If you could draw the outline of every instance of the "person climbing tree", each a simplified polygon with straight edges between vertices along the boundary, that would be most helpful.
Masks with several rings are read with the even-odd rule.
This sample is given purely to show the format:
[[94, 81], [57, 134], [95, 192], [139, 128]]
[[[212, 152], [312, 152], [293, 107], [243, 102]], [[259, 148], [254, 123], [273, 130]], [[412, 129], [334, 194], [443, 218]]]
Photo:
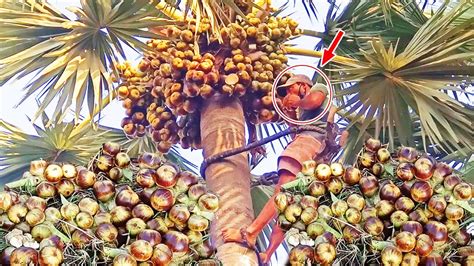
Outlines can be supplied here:
[[[223, 237], [225, 242], [237, 242], [242, 244], [251, 248], [255, 248], [256, 240], [261, 231], [276, 215], [276, 208], [274, 205], [274, 197], [281, 189], [282, 185], [294, 180], [297, 173], [301, 171], [302, 167], [302, 162], [313, 159], [317, 161], [328, 161], [332, 155], [344, 145], [347, 138], [348, 132], [344, 131], [342, 134], [338, 145], [335, 140], [338, 133], [337, 125], [334, 124], [334, 117], [336, 109], [332, 108], [329, 113], [325, 114], [321, 119], [311, 124], [325, 129], [325, 133], [320, 133], [313, 131], [303, 131], [296, 135], [291, 143], [287, 146], [278, 159], [278, 172], [279, 178], [278, 183], [275, 188], [275, 193], [268, 201], [258, 216], [249, 227], [238, 230], [233, 229], [223, 230]], [[328, 92], [327, 87], [323, 84], [313, 84], [307, 76], [303, 75], [294, 75], [283, 85], [278, 88], [277, 92], [280, 97], [283, 97], [282, 106], [283, 111], [289, 116], [294, 117], [300, 121], [310, 120], [320, 114], [324, 110], [327, 105], [327, 96]], [[270, 260], [271, 256], [284, 239], [284, 232], [276, 222], [272, 229], [272, 233], [269, 245], [266, 251], [260, 254], [261, 262], [266, 263]], [[295, 125], [290, 124], [290, 127]]]

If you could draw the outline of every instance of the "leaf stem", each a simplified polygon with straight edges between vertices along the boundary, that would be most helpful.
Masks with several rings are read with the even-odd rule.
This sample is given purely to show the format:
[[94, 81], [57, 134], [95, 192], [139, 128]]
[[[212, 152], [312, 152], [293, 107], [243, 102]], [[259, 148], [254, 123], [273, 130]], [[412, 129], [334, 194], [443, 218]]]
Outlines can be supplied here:
[[[300, 48], [288, 46], [283, 46], [283, 50], [284, 50], [286, 54], [299, 55], [313, 57], [321, 58], [324, 54], [320, 51], [311, 50], [307, 49]], [[337, 55], [331, 60], [338, 63], [354, 63], [358, 62], [357, 60], [347, 57], [339, 56]]]
[[308, 36], [315, 37], [323, 39], [323, 38], [329, 36], [324, 32], [320, 32], [312, 30], [306, 29], [302, 29], [302, 30], [301, 34], [304, 35]]

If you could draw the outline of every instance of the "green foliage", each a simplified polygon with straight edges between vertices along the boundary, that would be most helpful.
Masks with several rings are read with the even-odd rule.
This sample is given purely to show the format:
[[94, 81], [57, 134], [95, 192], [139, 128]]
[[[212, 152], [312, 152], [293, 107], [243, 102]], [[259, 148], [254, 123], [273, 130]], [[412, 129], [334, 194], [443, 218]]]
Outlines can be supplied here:
[[120, 57], [125, 58], [124, 45], [138, 51], [147, 49], [141, 38], [149, 38], [157, 36], [147, 30], [149, 28], [173, 23], [160, 17], [164, 16], [158, 9], [154, 8], [153, 1], [143, 0], [122, 1], [112, 0], [81, 0], [81, 7], [69, 7], [68, 10], [74, 14], [75, 18], [70, 18], [45, 1], [33, 0], [24, 1], [1, 1], [0, 6], [0, 40], [2, 44], [0, 50], [0, 86], [15, 78], [22, 78], [32, 73], [36, 74], [31, 82], [25, 86], [26, 93], [21, 101], [35, 94], [41, 98], [41, 104], [33, 119], [39, 117], [48, 105], [56, 98], [58, 102], [51, 119], [55, 119], [62, 113], [66, 113], [67, 109], [73, 107], [76, 111], [77, 121], [82, 106], [86, 102], [91, 115], [95, 108], [103, 108], [102, 99], [106, 96], [113, 97], [110, 72], [117, 72], [114, 65]]
[[[367, 132], [371, 124], [376, 127], [375, 136], [388, 136], [389, 144], [415, 145], [414, 137], [418, 132], [426, 151], [432, 143], [443, 152], [466, 151], [463, 156], [468, 156], [474, 149], [472, 141], [472, 122], [474, 114], [464, 103], [458, 100], [459, 96], [468, 95], [460, 81], [474, 71], [471, 64], [474, 53], [467, 45], [474, 36], [472, 29], [473, 18], [468, 19], [463, 23], [455, 23], [471, 6], [459, 5], [448, 10], [446, 5], [442, 6], [413, 36], [406, 45], [399, 45], [387, 42], [382, 38], [369, 41], [370, 48], [361, 49], [362, 57], [356, 62], [333, 64], [332, 78], [342, 85], [335, 88], [346, 114], [357, 113], [352, 118], [348, 127], [360, 123], [355, 143], [359, 142]], [[447, 86], [452, 83], [457, 86]], [[419, 126], [419, 131], [414, 130]]]
[[[127, 151], [131, 157], [136, 157], [139, 153], [156, 151], [151, 139], [145, 137], [134, 139], [128, 139], [121, 129], [110, 128], [102, 126], [94, 128], [92, 124], [88, 122], [84, 122], [76, 125], [71, 122], [63, 122], [55, 121], [51, 127], [42, 127], [38, 125], [33, 125], [36, 131], [35, 135], [29, 134], [0, 119], [0, 145], [2, 148], [0, 152], [0, 184], [4, 184], [14, 180], [19, 179], [24, 172], [29, 170], [30, 162], [34, 160], [41, 159], [52, 162], [66, 162], [85, 165], [95, 156], [102, 146], [103, 143], [110, 141], [120, 143]], [[196, 171], [196, 165], [181, 157], [176, 149], [172, 149], [164, 158], [175, 163], [187, 170]], [[49, 117], [43, 116], [43, 122], [49, 121]]]

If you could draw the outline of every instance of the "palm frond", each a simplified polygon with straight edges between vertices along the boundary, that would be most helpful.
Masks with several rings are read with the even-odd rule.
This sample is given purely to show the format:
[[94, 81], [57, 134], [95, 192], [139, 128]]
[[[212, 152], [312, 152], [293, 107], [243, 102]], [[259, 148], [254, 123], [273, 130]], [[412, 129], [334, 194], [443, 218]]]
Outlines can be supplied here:
[[[0, 183], [7, 183], [21, 177], [22, 174], [29, 169], [30, 161], [41, 159], [54, 162], [69, 162], [79, 164], [85, 164], [97, 153], [103, 142], [108, 140], [117, 138], [119, 136], [116, 132], [100, 129], [96, 131], [92, 130], [91, 125], [84, 127], [78, 133], [73, 123], [59, 123], [47, 128], [43, 128], [37, 125], [33, 125], [36, 131], [35, 135], [28, 134], [16, 127], [0, 119], [0, 143], [2, 147], [2, 151], [0, 155]], [[74, 134], [76, 136], [70, 137]]]
[[[121, 129], [112, 128], [101, 126], [96, 128], [90, 123], [86, 121], [81, 124], [75, 124], [71, 122], [63, 122], [55, 121], [52, 126], [46, 127], [34, 124], [34, 128], [37, 134], [29, 134], [3, 120], [0, 120], [0, 145], [2, 148], [0, 154], [0, 184], [4, 184], [21, 177], [23, 173], [29, 169], [30, 162], [34, 160], [41, 159], [53, 162], [66, 162], [85, 165], [94, 157], [105, 142], [109, 141], [121, 143], [123, 147], [131, 157], [137, 157], [138, 154], [145, 152], [157, 152], [151, 138], [147, 137], [128, 139]], [[164, 155], [164, 159], [175, 163], [186, 170], [197, 172], [197, 167], [191, 162], [186, 159], [181, 157], [176, 149], [172, 149], [168, 154]], [[43, 116], [43, 123], [47, 123], [49, 117]]]
[[[381, 40], [371, 41], [371, 49], [363, 50], [364, 60], [347, 63], [341, 62], [336, 64], [331, 77], [338, 83], [350, 83], [350, 86], [339, 86], [336, 93], [344, 102], [344, 108], [350, 113], [357, 112], [356, 119], [365, 117], [358, 136], [360, 139], [373, 119], [380, 120], [381, 126], [387, 129], [391, 144], [397, 136], [403, 145], [410, 145], [410, 139], [413, 135], [412, 122], [408, 119], [413, 111], [420, 120], [421, 136], [426, 150], [429, 143], [439, 144], [447, 151], [461, 150], [463, 146], [474, 150], [471, 135], [474, 112], [464, 103], [441, 90], [447, 90], [452, 94], [456, 94], [460, 96], [468, 94], [466, 88], [458, 85], [474, 71], [471, 63], [474, 52], [459, 48], [473, 39], [474, 33], [471, 28], [474, 18], [463, 24], [453, 24], [452, 22], [470, 7], [459, 5], [448, 12], [443, 6], [417, 32], [406, 46], [398, 52], [397, 45], [386, 44]], [[447, 86], [454, 83], [456, 86]]]
[[140, 38], [149, 38], [157, 36], [149, 32], [147, 28], [173, 23], [163, 18], [163, 14], [148, 0], [121, 1], [111, 0], [94, 1], [90, 0], [81, 0], [81, 7], [71, 7], [67, 8], [76, 16], [71, 19], [46, 2], [38, 0], [26, 0], [24, 1], [8, 1], [0, 3], [0, 40], [2, 44], [0, 50], [0, 86], [15, 78], [22, 78], [32, 73], [36, 76], [25, 87], [26, 92], [21, 102], [32, 95], [38, 95], [42, 104], [32, 119], [35, 120], [55, 98], [58, 103], [52, 116], [53, 120], [61, 113], [65, 113], [72, 106], [75, 110], [77, 120], [82, 106], [86, 102], [90, 113], [97, 107], [102, 107], [102, 98], [108, 95], [112, 97], [112, 90], [110, 72], [117, 73], [114, 66], [119, 58], [125, 58], [125, 46], [138, 50], [148, 49]]

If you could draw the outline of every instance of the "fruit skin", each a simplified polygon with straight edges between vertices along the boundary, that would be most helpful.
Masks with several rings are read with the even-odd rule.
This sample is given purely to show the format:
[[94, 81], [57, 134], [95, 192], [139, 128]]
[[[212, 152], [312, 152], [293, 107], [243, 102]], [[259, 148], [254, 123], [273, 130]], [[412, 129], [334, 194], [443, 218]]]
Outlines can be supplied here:
[[158, 188], [155, 191], [152, 195], [150, 199], [150, 202], [153, 208], [157, 211], [166, 211], [170, 210], [174, 203], [174, 198], [173, 194], [170, 190]]
[[376, 194], [378, 190], [379, 186], [377, 185], [379, 185], [378, 181], [376, 177], [371, 175], [367, 175], [369, 176], [362, 177], [359, 182], [359, 183], [361, 190], [361, 191], [364, 195], [365, 196], [370, 197]]
[[388, 216], [395, 210], [394, 206], [390, 201], [386, 200], [382, 200], [378, 202], [375, 207], [377, 211], [377, 216], [383, 218]]
[[142, 169], [137, 173], [136, 178], [136, 182], [143, 188], [150, 188], [154, 186], [155, 184], [155, 179], [159, 178], [157, 176], [157, 172], [151, 169]]
[[36, 194], [42, 198], [47, 198], [54, 197], [56, 194], [56, 190], [55, 186], [51, 183], [47, 182], [43, 182], [36, 186]]
[[146, 222], [147, 221], [151, 219], [153, 217], [154, 213], [153, 209], [148, 205], [146, 204], [137, 204], [132, 210], [132, 216], [136, 218], [139, 218]]
[[115, 201], [118, 206], [122, 206], [127, 207], [131, 209], [137, 205], [140, 201], [138, 194], [133, 191], [132, 189], [127, 188], [117, 193], [116, 198], [115, 196]]
[[402, 266], [407, 266], [418, 265], [420, 261], [420, 257], [415, 253], [411, 252], [412, 253], [408, 253], [404, 254], [403, 259], [401, 265]]
[[403, 231], [399, 233], [398, 233], [395, 238], [395, 243], [399, 250], [403, 252], [409, 252], [413, 250], [415, 248], [416, 244], [416, 240], [415, 236], [411, 233], [409, 232]]
[[38, 209], [33, 209], [28, 212], [25, 218], [26, 221], [30, 226], [34, 226], [41, 223], [45, 220], [45, 216], [44, 212]]
[[318, 181], [314, 181], [309, 185], [308, 190], [309, 194], [314, 197], [318, 197], [324, 195], [326, 192], [326, 188], [324, 184], [324, 183]]
[[384, 266], [400, 265], [403, 259], [403, 255], [401, 251], [396, 247], [392, 246], [387, 246], [382, 250], [381, 255], [381, 260]]
[[447, 219], [452, 220], [457, 220], [455, 221], [461, 220], [464, 216], [464, 209], [461, 207], [452, 203], [449, 203], [446, 208], [445, 211], [445, 215]]
[[391, 155], [387, 148], [382, 148], [378, 150], [376, 154], [376, 157], [379, 162], [383, 164], [390, 160]]
[[448, 233], [446, 225], [440, 222], [436, 221], [429, 221], [425, 224], [424, 228], [427, 235], [436, 243], [444, 243], [447, 241], [448, 237]]
[[395, 208], [398, 210], [404, 211], [404, 212], [408, 213], [413, 210], [413, 209], [415, 206], [414, 201], [407, 197], [401, 197], [397, 199], [395, 203]]
[[63, 261], [63, 256], [62, 252], [59, 248], [52, 246], [47, 246], [43, 248], [42, 248], [39, 255], [39, 262], [40, 266], [59, 266]]
[[132, 215], [130, 209], [126, 207], [122, 206], [116, 206], [110, 210], [111, 220], [114, 225], [118, 225], [119, 226], [125, 224], [128, 220], [132, 218]]
[[392, 224], [393, 224], [395, 228], [398, 228], [402, 226], [408, 222], [409, 218], [409, 217], [405, 212], [398, 210], [397, 210], [390, 215], [390, 220]]
[[344, 173], [343, 180], [346, 184], [350, 185], [354, 185], [358, 183], [361, 179], [362, 174], [361, 173], [359, 169], [354, 167], [348, 167]]
[[369, 217], [365, 222], [364, 227], [365, 231], [370, 234], [374, 236], [377, 236], [381, 234], [384, 228], [384, 226], [382, 222], [379, 218], [375, 217]]
[[133, 256], [126, 254], [121, 254], [117, 256], [116, 256], [113, 261], [113, 266], [137, 266], [137, 262]]
[[49, 164], [45, 170], [44, 175], [45, 179], [50, 182], [53, 183], [59, 182], [63, 177], [63, 172], [62, 167], [56, 164]]
[[11, 253], [10, 258], [10, 265], [15, 266], [20, 266], [34, 264], [32, 265], [37, 265], [38, 263], [38, 253], [35, 249], [27, 247], [21, 247], [17, 248]]
[[174, 186], [176, 184], [177, 180], [178, 171], [177, 171], [176, 167], [173, 166], [168, 164], [164, 164], [157, 169], [157, 175], [153, 176], [156, 184], [160, 187], [165, 188], [170, 188]]
[[365, 141], [365, 146], [364, 144], [365, 149], [372, 152], [376, 152], [377, 151], [381, 148], [381, 144], [380, 140], [374, 138], [370, 138]]
[[28, 212], [28, 208], [27, 208], [22, 204], [16, 204], [9, 208], [7, 212], [8, 218], [10, 221], [16, 224], [20, 223], [22, 218], [26, 216]]
[[146, 261], [152, 257], [153, 253], [153, 249], [152, 245], [148, 242], [144, 240], [135, 240], [130, 246], [130, 252], [134, 259], [138, 261], [139, 262]]
[[167, 245], [163, 244], [159, 244], [154, 247], [153, 254], [151, 258], [152, 263], [159, 266], [164, 265], [168, 265], [171, 261], [173, 256], [173, 252], [172, 251]]
[[342, 164], [337, 162], [333, 163], [331, 163], [330, 167], [332, 175], [335, 176], [340, 176], [344, 174], [344, 168]]
[[55, 184], [55, 188], [56, 187], [58, 193], [66, 197], [68, 197], [72, 195], [75, 191], [75, 185], [73, 181], [66, 179], [64, 179]]
[[289, 257], [289, 261], [290, 265], [312, 265], [313, 262], [314, 264], [314, 256], [315, 252], [313, 248], [309, 246], [303, 245], [298, 245], [290, 251]]
[[100, 239], [106, 242], [113, 242], [117, 239], [118, 235], [118, 231], [116, 227], [110, 223], [102, 223], [98, 225], [95, 231], [95, 235]]
[[421, 203], [425, 202], [429, 200], [433, 194], [433, 189], [429, 182], [418, 180], [412, 186], [410, 190], [411, 196], [414, 201]]
[[173, 253], [178, 255], [187, 253], [189, 250], [189, 240], [187, 236], [180, 232], [174, 231], [168, 231], [164, 236], [164, 244], [166, 244], [170, 249]]
[[415, 162], [418, 157], [418, 153], [417, 150], [411, 147], [401, 147], [398, 152], [398, 158], [400, 162], [408, 162], [412, 163]]
[[101, 181], [97, 181], [93, 186], [94, 194], [98, 200], [102, 202], [106, 202], [108, 201], [115, 196], [115, 186], [113, 182], [108, 180], [103, 180]]
[[78, 204], [78, 206], [81, 212], [85, 212], [93, 216], [94, 215], [99, 211], [99, 205], [96, 201], [91, 198], [86, 198], [88, 197], [81, 199]]
[[413, 165], [413, 164], [406, 162], [402, 162], [397, 166], [396, 173], [397, 177], [401, 180], [406, 181], [412, 180], [415, 176], [415, 168]]
[[387, 200], [393, 202], [394, 202], [401, 196], [401, 192], [399, 188], [394, 184], [392, 182], [384, 184], [380, 189], [379, 194], [379, 195], [382, 200]]
[[6, 191], [0, 191], [0, 211], [4, 212], [8, 210], [13, 204], [12, 198], [10, 194]]
[[428, 205], [428, 208], [433, 214], [438, 215], [443, 215], [445, 210], [447, 206], [447, 203], [443, 195], [437, 194], [438, 195], [433, 195], [428, 202], [427, 207]]
[[323, 265], [331, 265], [334, 260], [336, 256], [336, 250], [333, 244], [327, 243], [321, 243], [316, 246], [314, 259], [315, 257], [316, 262]]
[[354, 208], [360, 211], [361, 211], [364, 209], [365, 205], [365, 200], [361, 195], [357, 194], [351, 194], [346, 200], [347, 203], [350, 208]]
[[75, 181], [78, 186], [84, 189], [86, 189], [93, 186], [96, 182], [96, 174], [93, 172], [89, 171], [85, 169], [81, 169], [76, 177]]
[[138, 234], [136, 238], [138, 240], [144, 240], [150, 243], [153, 247], [161, 243], [162, 237], [161, 239], [161, 235], [158, 231], [149, 229], [145, 229]]
[[424, 157], [422, 157], [417, 160], [416, 160], [414, 165], [415, 173], [416, 178], [424, 181], [429, 180], [432, 176], [434, 172], [435, 165], [434, 164], [434, 160], [430, 158]]
[[445, 189], [449, 191], [452, 191], [458, 184], [462, 182], [462, 179], [458, 176], [454, 174], [452, 174], [445, 177], [443, 183]]
[[315, 170], [315, 175], [318, 180], [323, 182], [329, 180], [329, 179], [331, 176], [331, 169], [329, 165], [325, 164], [318, 164]]
[[26, 200], [25, 205], [28, 209], [29, 210], [35, 209], [39, 209], [43, 211], [46, 209], [47, 204], [46, 200], [36, 196], [31, 196]]
[[463, 182], [458, 184], [454, 187], [453, 192], [454, 198], [457, 200], [462, 200], [467, 201], [471, 200], [473, 192], [470, 184]]
[[432, 266], [440, 265], [444, 265], [443, 262], [443, 258], [440, 254], [436, 252], [432, 252], [427, 256], [422, 258], [421, 261], [421, 265]]
[[413, 221], [409, 221], [402, 225], [402, 229], [401, 230], [403, 231], [412, 233], [415, 236], [417, 236], [423, 233], [423, 227], [419, 222]]

